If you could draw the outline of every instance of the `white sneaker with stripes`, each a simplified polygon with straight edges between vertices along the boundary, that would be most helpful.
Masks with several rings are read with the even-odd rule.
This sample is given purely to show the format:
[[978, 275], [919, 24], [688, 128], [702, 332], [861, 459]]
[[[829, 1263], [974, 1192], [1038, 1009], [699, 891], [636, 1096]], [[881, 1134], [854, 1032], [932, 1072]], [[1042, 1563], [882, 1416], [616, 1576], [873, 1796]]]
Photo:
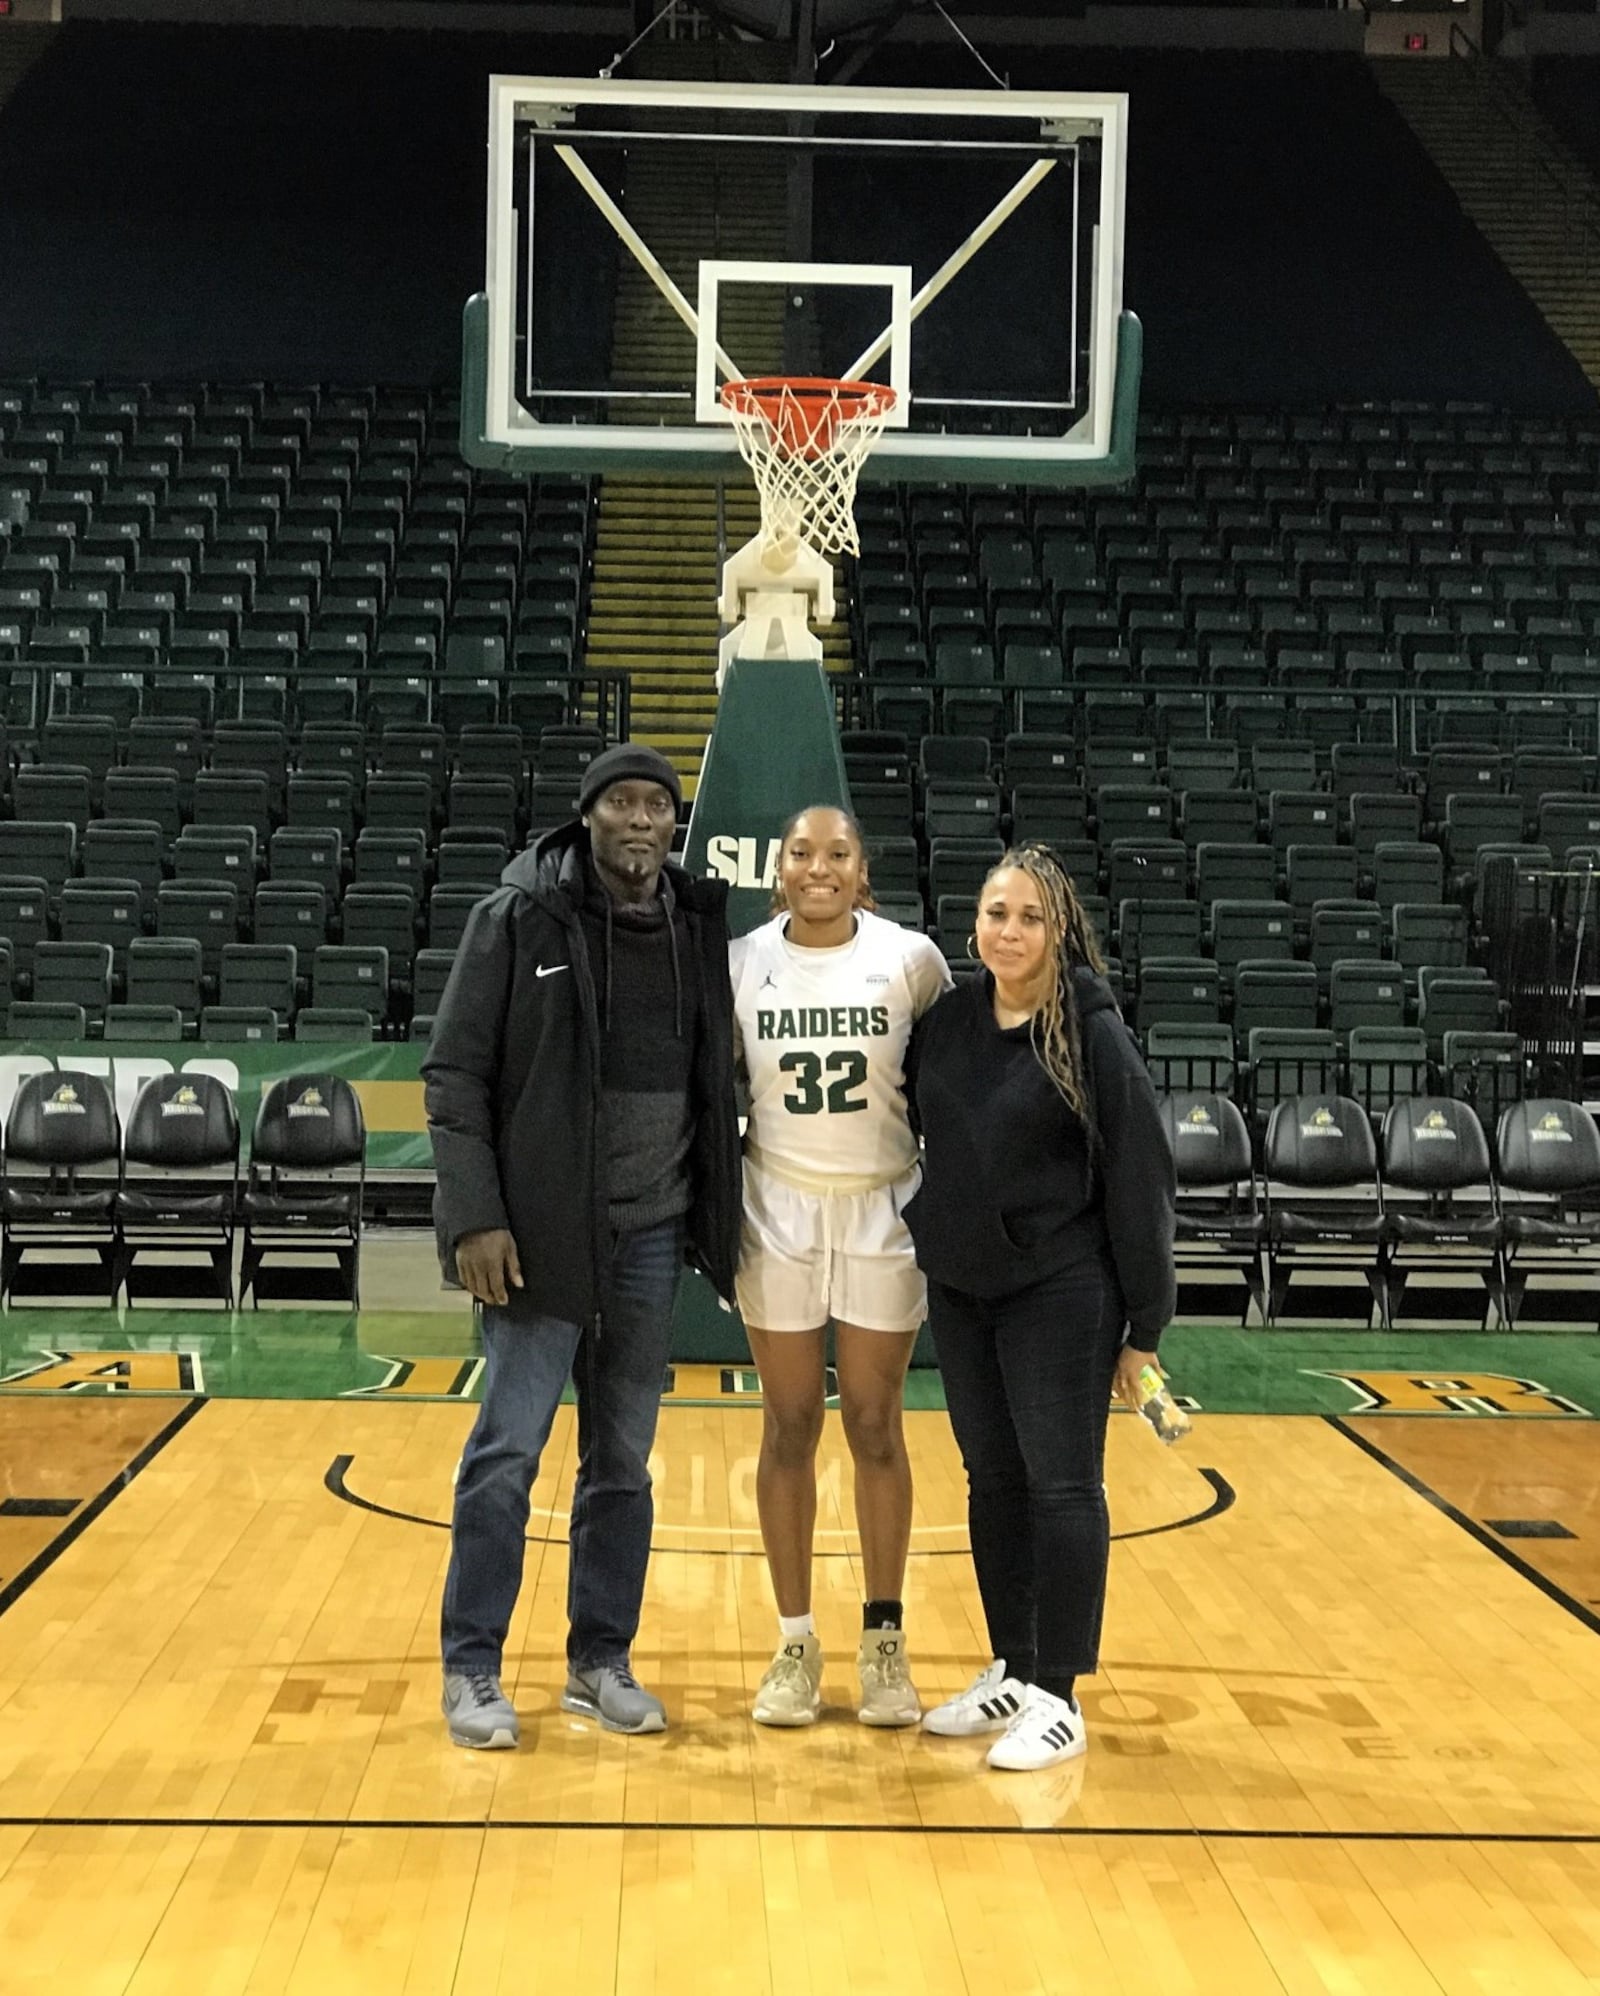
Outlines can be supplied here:
[[1024, 1687], [1022, 1707], [987, 1754], [987, 1765], [1002, 1771], [1036, 1771], [1082, 1755], [1087, 1747], [1086, 1728], [1077, 1700], [1065, 1701], [1033, 1684]]
[[1004, 1728], [1021, 1709], [1026, 1688], [1020, 1680], [1008, 1677], [1004, 1659], [997, 1659], [980, 1672], [966, 1691], [928, 1711], [922, 1718], [922, 1728], [936, 1735], [951, 1737], [973, 1737]]

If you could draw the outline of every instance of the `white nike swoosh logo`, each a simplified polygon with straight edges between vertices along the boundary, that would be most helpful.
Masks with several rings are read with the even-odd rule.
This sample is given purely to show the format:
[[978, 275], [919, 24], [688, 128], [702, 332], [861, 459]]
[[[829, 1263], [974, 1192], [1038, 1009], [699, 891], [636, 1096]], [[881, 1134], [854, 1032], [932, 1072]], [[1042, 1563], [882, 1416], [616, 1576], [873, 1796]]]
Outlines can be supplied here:
[[536, 966], [536, 977], [542, 979], [551, 975], [570, 969], [570, 966], [557, 964], [552, 966]]

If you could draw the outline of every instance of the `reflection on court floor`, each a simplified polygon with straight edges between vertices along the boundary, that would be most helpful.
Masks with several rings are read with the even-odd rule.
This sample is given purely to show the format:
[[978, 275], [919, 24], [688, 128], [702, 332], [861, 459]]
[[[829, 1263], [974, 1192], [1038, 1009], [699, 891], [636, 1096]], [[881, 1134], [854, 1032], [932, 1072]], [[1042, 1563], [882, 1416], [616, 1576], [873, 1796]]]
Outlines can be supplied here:
[[[825, 1722], [807, 1735], [763, 1733], [746, 1716], [773, 1634], [753, 1503], [759, 1408], [668, 1402], [656, 1460], [660, 1529], [636, 1663], [666, 1700], [673, 1727], [662, 1739], [618, 1740], [559, 1714], [573, 1421], [563, 1409], [539, 1485], [506, 1675], [525, 1722], [522, 1752], [477, 1758], [449, 1748], [437, 1712], [436, 1625], [453, 1467], [473, 1410], [452, 1405], [105, 1399], [0, 1397], [3, 1479], [0, 1511], [0, 1881], [8, 1959], [74, 1988], [790, 1988], [842, 1958], [840, 1988], [881, 1988], [839, 1936], [912, 1949], [927, 1987], [1134, 1988], [1164, 1958], [1182, 1987], [1581, 1988], [1600, 1956], [1600, 1687], [1591, 1422], [1210, 1417], [1182, 1450], [1162, 1451], [1135, 1422], [1113, 1424], [1108, 1467], [1116, 1545], [1102, 1670], [1081, 1688], [1092, 1737], [1087, 1760], [1034, 1777], [988, 1774], [979, 1744], [864, 1730], [849, 1707], [860, 1596], [845, 1456], [830, 1421], [819, 1520], [818, 1619], [830, 1657]], [[925, 1699], [962, 1685], [985, 1652], [963, 1528], [961, 1473], [942, 1414], [908, 1416], [918, 1482], [908, 1629]], [[1485, 1975], [1483, 1907], [1505, 1939], [1506, 1979], [1469, 1983], [1465, 1938], [1445, 1910], [1465, 1893], [1477, 1910], [1471, 1972]], [[829, 1942], [812, 1933], [794, 1895], [823, 1891], [833, 1911]], [[1571, 1537], [1501, 1534], [1518, 1513], [1552, 1521]], [[549, 1980], [517, 1979], [534, 1945]], [[1352, 1979], [1316, 1979], [1335, 1957]]]

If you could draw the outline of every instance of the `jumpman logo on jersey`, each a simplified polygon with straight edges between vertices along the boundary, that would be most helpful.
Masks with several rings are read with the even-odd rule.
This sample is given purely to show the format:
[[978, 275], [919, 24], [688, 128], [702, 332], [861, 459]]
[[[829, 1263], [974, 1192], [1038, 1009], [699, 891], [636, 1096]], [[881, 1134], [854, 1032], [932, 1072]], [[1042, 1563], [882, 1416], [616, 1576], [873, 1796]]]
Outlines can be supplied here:
[[770, 970], [765, 977], [760, 988], [762, 990], [769, 988], [777, 989], [777, 982], [773, 973]]

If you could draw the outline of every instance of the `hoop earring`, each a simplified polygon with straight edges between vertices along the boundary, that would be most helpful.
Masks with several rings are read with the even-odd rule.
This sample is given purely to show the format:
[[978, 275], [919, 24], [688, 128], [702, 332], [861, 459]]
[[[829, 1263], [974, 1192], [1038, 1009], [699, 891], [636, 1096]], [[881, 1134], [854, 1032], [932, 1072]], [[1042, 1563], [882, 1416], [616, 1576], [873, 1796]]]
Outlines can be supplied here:
[[976, 942], [975, 930], [969, 933], [968, 944], [968, 957], [973, 960], [978, 960], [978, 952]]

